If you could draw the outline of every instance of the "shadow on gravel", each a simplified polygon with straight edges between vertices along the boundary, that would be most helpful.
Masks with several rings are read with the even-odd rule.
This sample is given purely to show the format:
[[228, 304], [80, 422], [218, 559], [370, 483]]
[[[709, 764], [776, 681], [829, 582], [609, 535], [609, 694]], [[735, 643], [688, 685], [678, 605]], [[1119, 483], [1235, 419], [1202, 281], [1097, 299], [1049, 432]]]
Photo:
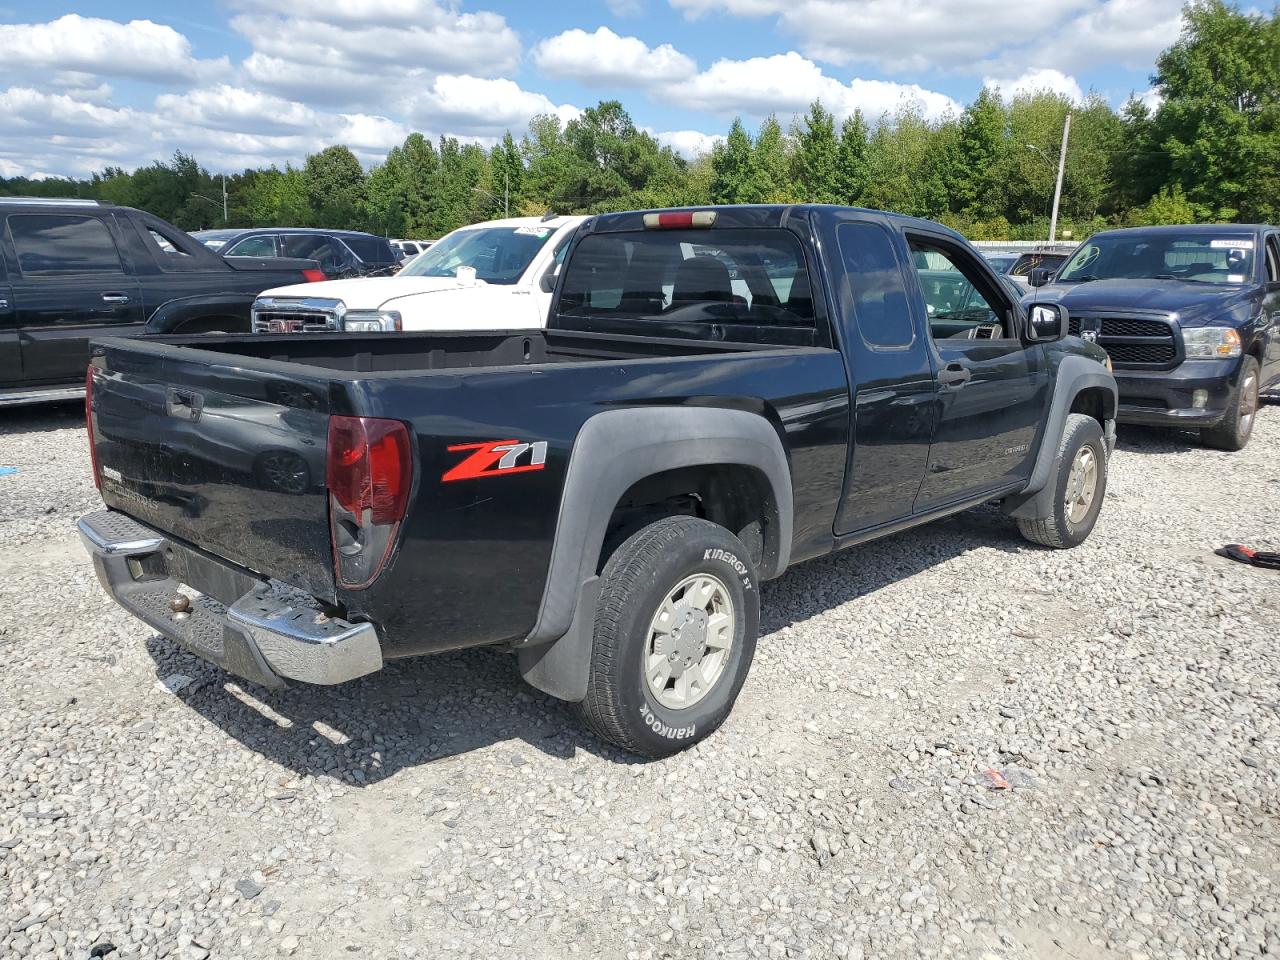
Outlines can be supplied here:
[[0, 437], [6, 436], [41, 433], [84, 424], [84, 404], [82, 400], [72, 400], [21, 407], [17, 407], [0, 412]]
[[[522, 741], [528, 748], [563, 759], [571, 758], [579, 747], [618, 763], [646, 762], [599, 741], [583, 728], [569, 706], [526, 686], [517, 671], [514, 657], [494, 649], [479, 649], [390, 662], [380, 672], [333, 688], [300, 684], [281, 691], [267, 690], [223, 672], [157, 635], [147, 641], [147, 650], [156, 663], [157, 680], [181, 674], [196, 681], [178, 692], [178, 698], [241, 744], [301, 774], [338, 779], [356, 787], [374, 784], [406, 768], [435, 762], [508, 741]], [[519, 763], [520, 750], [514, 743], [505, 762]]]
[[1145, 454], [1161, 454], [1182, 453], [1203, 448], [1199, 441], [1198, 431], [1180, 430], [1169, 428], [1122, 425], [1118, 428], [1117, 441], [1117, 450]]
[[[337, 687], [298, 685], [282, 691], [267, 690], [228, 675], [156, 635], [146, 643], [160, 680], [179, 673], [196, 681], [176, 694], [192, 709], [247, 747], [298, 773], [338, 779], [355, 786], [372, 785], [405, 768], [431, 763], [508, 741], [522, 742], [530, 749], [567, 760], [580, 748], [616, 763], [646, 763], [595, 738], [581, 724], [570, 706], [527, 687], [517, 672], [514, 658], [496, 649], [481, 649], [393, 662], [377, 673]], [[1039, 550], [1020, 539], [1013, 522], [993, 507], [980, 509], [804, 564], [763, 587], [761, 639], [787, 625], [806, 620], [979, 547], [1014, 554]], [[499, 762], [523, 763], [515, 744]]]

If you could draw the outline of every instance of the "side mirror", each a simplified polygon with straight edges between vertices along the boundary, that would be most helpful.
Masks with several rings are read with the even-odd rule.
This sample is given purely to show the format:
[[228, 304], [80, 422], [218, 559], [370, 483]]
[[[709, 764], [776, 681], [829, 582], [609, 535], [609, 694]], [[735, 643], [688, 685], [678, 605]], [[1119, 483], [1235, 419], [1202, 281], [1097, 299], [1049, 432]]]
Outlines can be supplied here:
[[1042, 267], [1038, 267], [1030, 270], [1028, 274], [1028, 281], [1030, 287], [1037, 288], [1048, 284], [1051, 277], [1051, 272], [1047, 269]]
[[1058, 304], [1033, 304], [1028, 307], [1028, 322], [1026, 339], [1030, 342], [1037, 343], [1053, 342], [1061, 339], [1067, 335], [1069, 330], [1069, 316], [1066, 308]]
[[552, 293], [560, 270], [560, 265], [556, 264], [552, 269], [545, 272], [539, 279], [539, 289], [545, 293]]

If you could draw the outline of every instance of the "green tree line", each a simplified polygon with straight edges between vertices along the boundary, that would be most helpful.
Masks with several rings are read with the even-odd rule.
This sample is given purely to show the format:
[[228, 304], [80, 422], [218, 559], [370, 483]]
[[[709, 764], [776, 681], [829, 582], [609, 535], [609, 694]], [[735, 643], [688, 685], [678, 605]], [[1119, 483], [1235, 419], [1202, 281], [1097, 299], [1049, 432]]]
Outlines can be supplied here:
[[[714, 203], [819, 202], [866, 206], [941, 220], [974, 239], [1036, 239], [1046, 236], [1063, 122], [1072, 113], [1059, 224], [1077, 238], [1105, 225], [1221, 221], [1280, 221], [1280, 14], [1246, 13], [1219, 0], [1198, 0], [1185, 8], [1182, 36], [1157, 59], [1153, 82], [1159, 103], [1153, 110], [1134, 97], [1119, 112], [1094, 93], [1081, 105], [1047, 91], [1003, 97], [997, 89], [985, 88], [961, 113], [931, 120], [908, 106], [870, 123], [860, 112], [840, 121], [819, 101], [788, 126], [770, 116], [753, 132], [737, 119], [712, 151], [690, 162], [637, 126], [619, 101], [604, 101], [564, 124], [553, 115], [535, 117], [518, 139], [509, 132], [492, 148], [413, 133], [375, 168], [366, 171], [349, 148], [336, 144], [305, 158], [301, 165], [248, 170], [225, 177], [229, 226], [289, 225], [356, 228], [392, 236], [435, 238], [463, 224], [510, 214], [578, 213]], [[111, 167], [87, 179], [0, 180], [0, 195], [81, 196], [144, 208], [187, 229], [222, 225], [222, 180], [181, 151], [170, 160], [130, 171]]]

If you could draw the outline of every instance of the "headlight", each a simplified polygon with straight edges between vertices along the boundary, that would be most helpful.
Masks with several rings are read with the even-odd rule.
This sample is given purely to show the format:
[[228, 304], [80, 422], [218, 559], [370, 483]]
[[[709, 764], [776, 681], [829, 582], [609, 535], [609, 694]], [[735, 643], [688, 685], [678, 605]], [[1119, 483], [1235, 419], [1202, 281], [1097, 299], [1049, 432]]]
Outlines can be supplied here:
[[343, 329], [347, 332], [398, 332], [402, 330], [402, 321], [400, 313], [396, 311], [347, 311], [343, 320]]
[[1183, 333], [1186, 359], [1208, 358], [1213, 359], [1233, 358], [1241, 356], [1242, 348], [1240, 335], [1235, 329], [1222, 327], [1184, 328]]

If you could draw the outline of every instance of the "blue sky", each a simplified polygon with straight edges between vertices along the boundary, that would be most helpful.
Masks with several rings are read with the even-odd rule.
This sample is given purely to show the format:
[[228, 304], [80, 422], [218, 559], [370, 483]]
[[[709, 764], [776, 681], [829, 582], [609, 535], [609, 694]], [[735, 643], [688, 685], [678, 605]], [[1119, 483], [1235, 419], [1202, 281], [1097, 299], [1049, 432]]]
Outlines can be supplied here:
[[839, 116], [860, 109], [874, 119], [908, 102], [930, 117], [961, 109], [985, 83], [997, 83], [1005, 94], [1047, 88], [1077, 99], [1093, 90], [1113, 103], [1147, 92], [1156, 54], [1178, 36], [1180, 4], [1174, 0], [1042, 0], [1029, 8], [999, 0], [615, 0], [552, 3], [503, 0], [332, 0], [319, 4], [272, 0], [174, 3], [140, 0], [35, 3], [0, 0], [0, 175], [82, 175], [110, 164], [132, 167], [185, 149], [213, 170], [299, 161], [310, 151], [344, 141], [369, 165], [412, 130], [488, 143], [508, 128], [518, 135], [533, 114], [552, 112], [566, 120], [601, 99], [620, 98], [637, 123], [688, 156], [706, 150], [738, 114], [752, 127], [771, 112], [786, 122], [817, 97]]

